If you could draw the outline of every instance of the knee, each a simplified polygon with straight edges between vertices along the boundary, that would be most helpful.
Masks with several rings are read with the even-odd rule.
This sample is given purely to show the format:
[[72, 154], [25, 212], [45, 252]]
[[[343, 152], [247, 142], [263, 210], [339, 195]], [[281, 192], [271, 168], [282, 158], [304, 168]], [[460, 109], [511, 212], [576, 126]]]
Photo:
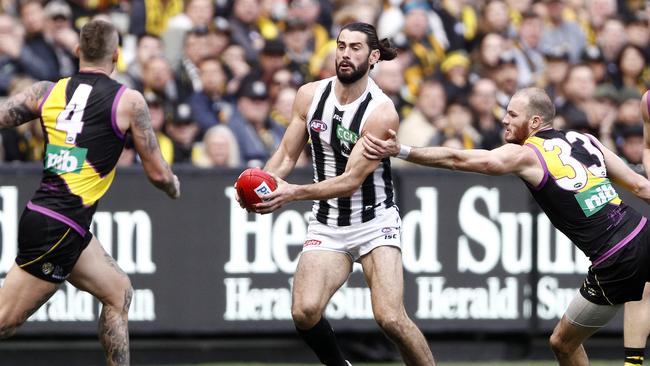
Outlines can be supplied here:
[[23, 324], [26, 319], [22, 319], [18, 317], [4, 314], [0, 314], [0, 339], [5, 339], [10, 337], [14, 335], [17, 328]]
[[404, 323], [408, 320], [405, 315], [398, 311], [394, 310], [383, 310], [375, 312], [375, 319], [377, 323], [382, 330], [389, 335], [399, 333], [404, 326]]
[[298, 328], [303, 329], [308, 329], [314, 326], [320, 319], [322, 315], [322, 309], [315, 303], [294, 303], [292, 307], [292, 316], [294, 323]]
[[133, 295], [133, 288], [130, 279], [125, 275], [120, 277], [120, 280], [112, 284], [113, 285], [109, 294], [104, 299], [100, 299], [104, 306], [108, 306], [113, 308], [118, 311], [128, 313], [131, 302]]
[[555, 330], [551, 335], [549, 339], [549, 344], [551, 348], [555, 355], [560, 356], [566, 356], [572, 353], [576, 350], [572, 345], [572, 343], [567, 341]]

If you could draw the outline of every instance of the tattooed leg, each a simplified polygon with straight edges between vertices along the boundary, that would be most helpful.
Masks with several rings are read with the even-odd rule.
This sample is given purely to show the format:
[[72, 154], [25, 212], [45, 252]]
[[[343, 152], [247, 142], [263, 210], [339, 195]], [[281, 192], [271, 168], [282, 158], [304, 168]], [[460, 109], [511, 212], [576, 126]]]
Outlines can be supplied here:
[[133, 293], [132, 289], [128, 288], [124, 294], [124, 304], [122, 308], [116, 308], [110, 305], [104, 304], [100, 316], [98, 330], [100, 341], [105, 351], [107, 365], [114, 366], [118, 366], [129, 365], [130, 356], [129, 349], [128, 313]]

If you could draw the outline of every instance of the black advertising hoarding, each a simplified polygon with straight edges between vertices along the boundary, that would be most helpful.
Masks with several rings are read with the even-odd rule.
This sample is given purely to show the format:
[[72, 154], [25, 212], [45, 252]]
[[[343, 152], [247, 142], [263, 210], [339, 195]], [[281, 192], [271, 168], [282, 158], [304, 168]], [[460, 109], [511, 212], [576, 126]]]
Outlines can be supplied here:
[[[291, 280], [303, 241], [311, 206], [309, 202], [294, 203], [271, 215], [248, 215], [234, 200], [232, 185], [240, 171], [206, 171], [177, 169], [182, 189], [182, 199], [173, 201], [151, 186], [139, 170], [120, 171], [107, 195], [101, 200], [92, 230], [131, 278], [135, 291], [130, 314], [131, 334], [216, 334], [294, 332], [290, 311]], [[561, 233], [551, 227], [547, 218], [539, 212], [522, 182], [514, 177], [491, 177], [473, 174], [426, 170], [393, 171], [403, 223], [403, 260], [405, 271], [405, 300], [407, 311], [424, 332], [547, 332], [551, 330], [584, 278], [588, 262]], [[19, 334], [95, 334], [99, 306], [91, 296], [64, 284], [50, 301], [30, 318]], [[4, 278], [15, 257], [17, 224], [21, 211], [37, 186], [40, 176], [39, 169], [1, 169], [0, 176], [0, 278]], [[347, 284], [336, 294], [327, 310], [327, 316], [338, 332], [379, 330], [373, 319], [369, 291], [356, 264]], [[301, 170], [288, 177], [291, 182], [310, 182], [311, 170]], [[609, 331], [622, 331], [621, 315], [608, 326]], [[646, 206], [632, 199], [632, 205], [646, 211]]]

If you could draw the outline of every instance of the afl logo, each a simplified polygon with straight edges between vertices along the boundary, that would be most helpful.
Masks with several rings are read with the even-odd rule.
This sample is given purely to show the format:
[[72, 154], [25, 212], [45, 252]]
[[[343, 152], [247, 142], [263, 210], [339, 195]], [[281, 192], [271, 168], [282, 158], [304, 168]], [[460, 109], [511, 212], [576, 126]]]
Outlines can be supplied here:
[[327, 130], [327, 124], [319, 120], [312, 120], [310, 123], [310, 127], [313, 131], [318, 133], [323, 132]]

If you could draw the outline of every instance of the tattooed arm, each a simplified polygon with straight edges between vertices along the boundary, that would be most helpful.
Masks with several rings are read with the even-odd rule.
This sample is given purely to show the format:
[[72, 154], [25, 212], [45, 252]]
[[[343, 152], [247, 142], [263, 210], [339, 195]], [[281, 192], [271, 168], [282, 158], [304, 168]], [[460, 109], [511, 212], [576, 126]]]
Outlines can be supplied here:
[[151, 125], [151, 119], [148, 108], [143, 96], [139, 92], [129, 89], [127, 89], [120, 100], [118, 108], [118, 125], [122, 131], [130, 130], [133, 137], [135, 148], [141, 159], [144, 170], [152, 184], [165, 192], [172, 198], [178, 198], [180, 195], [180, 185], [177, 177], [163, 158], [158, 144], [156, 135]]
[[0, 104], [0, 128], [14, 127], [38, 118], [40, 114], [39, 106], [43, 98], [53, 83], [48, 81], [42, 81], [36, 83], [29, 88], [7, 99], [4, 103]]

